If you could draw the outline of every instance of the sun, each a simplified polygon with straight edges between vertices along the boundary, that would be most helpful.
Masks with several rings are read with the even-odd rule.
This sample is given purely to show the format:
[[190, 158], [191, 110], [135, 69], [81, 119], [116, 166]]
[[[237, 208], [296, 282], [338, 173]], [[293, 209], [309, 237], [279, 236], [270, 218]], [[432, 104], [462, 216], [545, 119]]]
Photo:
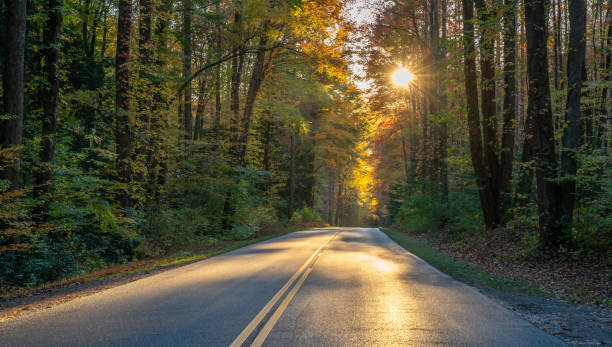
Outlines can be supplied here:
[[395, 85], [403, 87], [407, 87], [408, 86], [410, 82], [414, 80], [414, 76], [411, 72], [404, 68], [400, 68], [394, 72], [392, 76], [392, 80]]

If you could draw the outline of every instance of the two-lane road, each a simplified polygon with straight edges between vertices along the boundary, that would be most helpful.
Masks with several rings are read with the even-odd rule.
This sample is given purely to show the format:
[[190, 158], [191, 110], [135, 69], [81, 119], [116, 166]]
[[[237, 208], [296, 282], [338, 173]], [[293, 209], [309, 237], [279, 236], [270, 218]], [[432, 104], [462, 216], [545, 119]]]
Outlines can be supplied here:
[[445, 345], [486, 346], [551, 346], [564, 345], [561, 341], [541, 331], [471, 288], [448, 277], [400, 247], [377, 229], [328, 228], [296, 232], [185, 266], [177, 268], [18, 318], [0, 323], [0, 346], [61, 345], [165, 346], [180, 345], [206, 346], [251, 345], [282, 346], [310, 345], [315, 346], [385, 346]]

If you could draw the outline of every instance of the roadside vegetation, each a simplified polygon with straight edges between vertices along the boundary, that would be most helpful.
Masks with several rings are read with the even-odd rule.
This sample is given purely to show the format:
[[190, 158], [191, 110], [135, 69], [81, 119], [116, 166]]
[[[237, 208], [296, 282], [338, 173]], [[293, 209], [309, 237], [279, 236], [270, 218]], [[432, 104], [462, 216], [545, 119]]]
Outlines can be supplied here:
[[0, 287], [3, 292], [36, 288], [44, 284], [85, 275], [113, 265], [175, 257], [179, 254], [197, 255], [202, 251], [257, 238], [264, 231], [342, 222], [360, 208], [356, 189], [351, 182], [358, 155], [355, 149], [361, 137], [360, 96], [348, 79], [345, 42], [351, 25], [344, 20], [339, 1], [165, 1], [101, 0], [87, 1], [38, 0], [2, 2], [0, 16], [2, 94], [0, 122]]
[[[369, 133], [375, 176], [374, 198], [377, 202], [376, 213], [381, 224], [409, 234], [437, 250], [507, 278], [526, 282], [574, 301], [610, 306], [612, 298], [612, 167], [610, 115], [612, 14], [609, 3], [593, 1], [449, 1], [396, 2], [384, 7], [364, 35], [370, 44], [362, 58], [370, 84], [368, 101]], [[413, 78], [406, 83], [390, 83], [390, 73], [400, 66], [412, 72]]]

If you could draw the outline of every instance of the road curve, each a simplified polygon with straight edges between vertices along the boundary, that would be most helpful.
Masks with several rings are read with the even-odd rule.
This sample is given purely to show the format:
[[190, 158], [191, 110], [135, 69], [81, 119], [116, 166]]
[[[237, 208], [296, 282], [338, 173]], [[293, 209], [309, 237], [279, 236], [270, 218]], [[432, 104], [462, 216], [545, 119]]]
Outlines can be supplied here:
[[475, 290], [441, 273], [402, 248], [377, 229], [351, 228], [328, 228], [296, 232], [245, 247], [222, 255], [170, 270], [41, 311], [0, 323], [0, 346], [56, 346], [60, 345], [109, 346], [224, 346], [232, 345], [299, 346], [413, 346], [417, 345], [480, 346], [565, 346], [563, 342], [545, 333]]

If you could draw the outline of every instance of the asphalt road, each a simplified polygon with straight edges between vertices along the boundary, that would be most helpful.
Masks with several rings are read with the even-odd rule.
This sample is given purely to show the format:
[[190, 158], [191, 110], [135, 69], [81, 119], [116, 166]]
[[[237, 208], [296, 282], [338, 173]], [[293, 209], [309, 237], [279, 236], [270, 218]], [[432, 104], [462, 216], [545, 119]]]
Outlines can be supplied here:
[[321, 346], [424, 346], [433, 345], [468, 346], [563, 346], [562, 342], [540, 330], [473, 289], [446, 276], [402, 248], [377, 229], [331, 228], [296, 232], [185, 266], [170, 270], [41, 311], [0, 323], [0, 346], [56, 346], [60, 345], [127, 346], [220, 346], [237, 345], [294, 346], [298, 345]]

